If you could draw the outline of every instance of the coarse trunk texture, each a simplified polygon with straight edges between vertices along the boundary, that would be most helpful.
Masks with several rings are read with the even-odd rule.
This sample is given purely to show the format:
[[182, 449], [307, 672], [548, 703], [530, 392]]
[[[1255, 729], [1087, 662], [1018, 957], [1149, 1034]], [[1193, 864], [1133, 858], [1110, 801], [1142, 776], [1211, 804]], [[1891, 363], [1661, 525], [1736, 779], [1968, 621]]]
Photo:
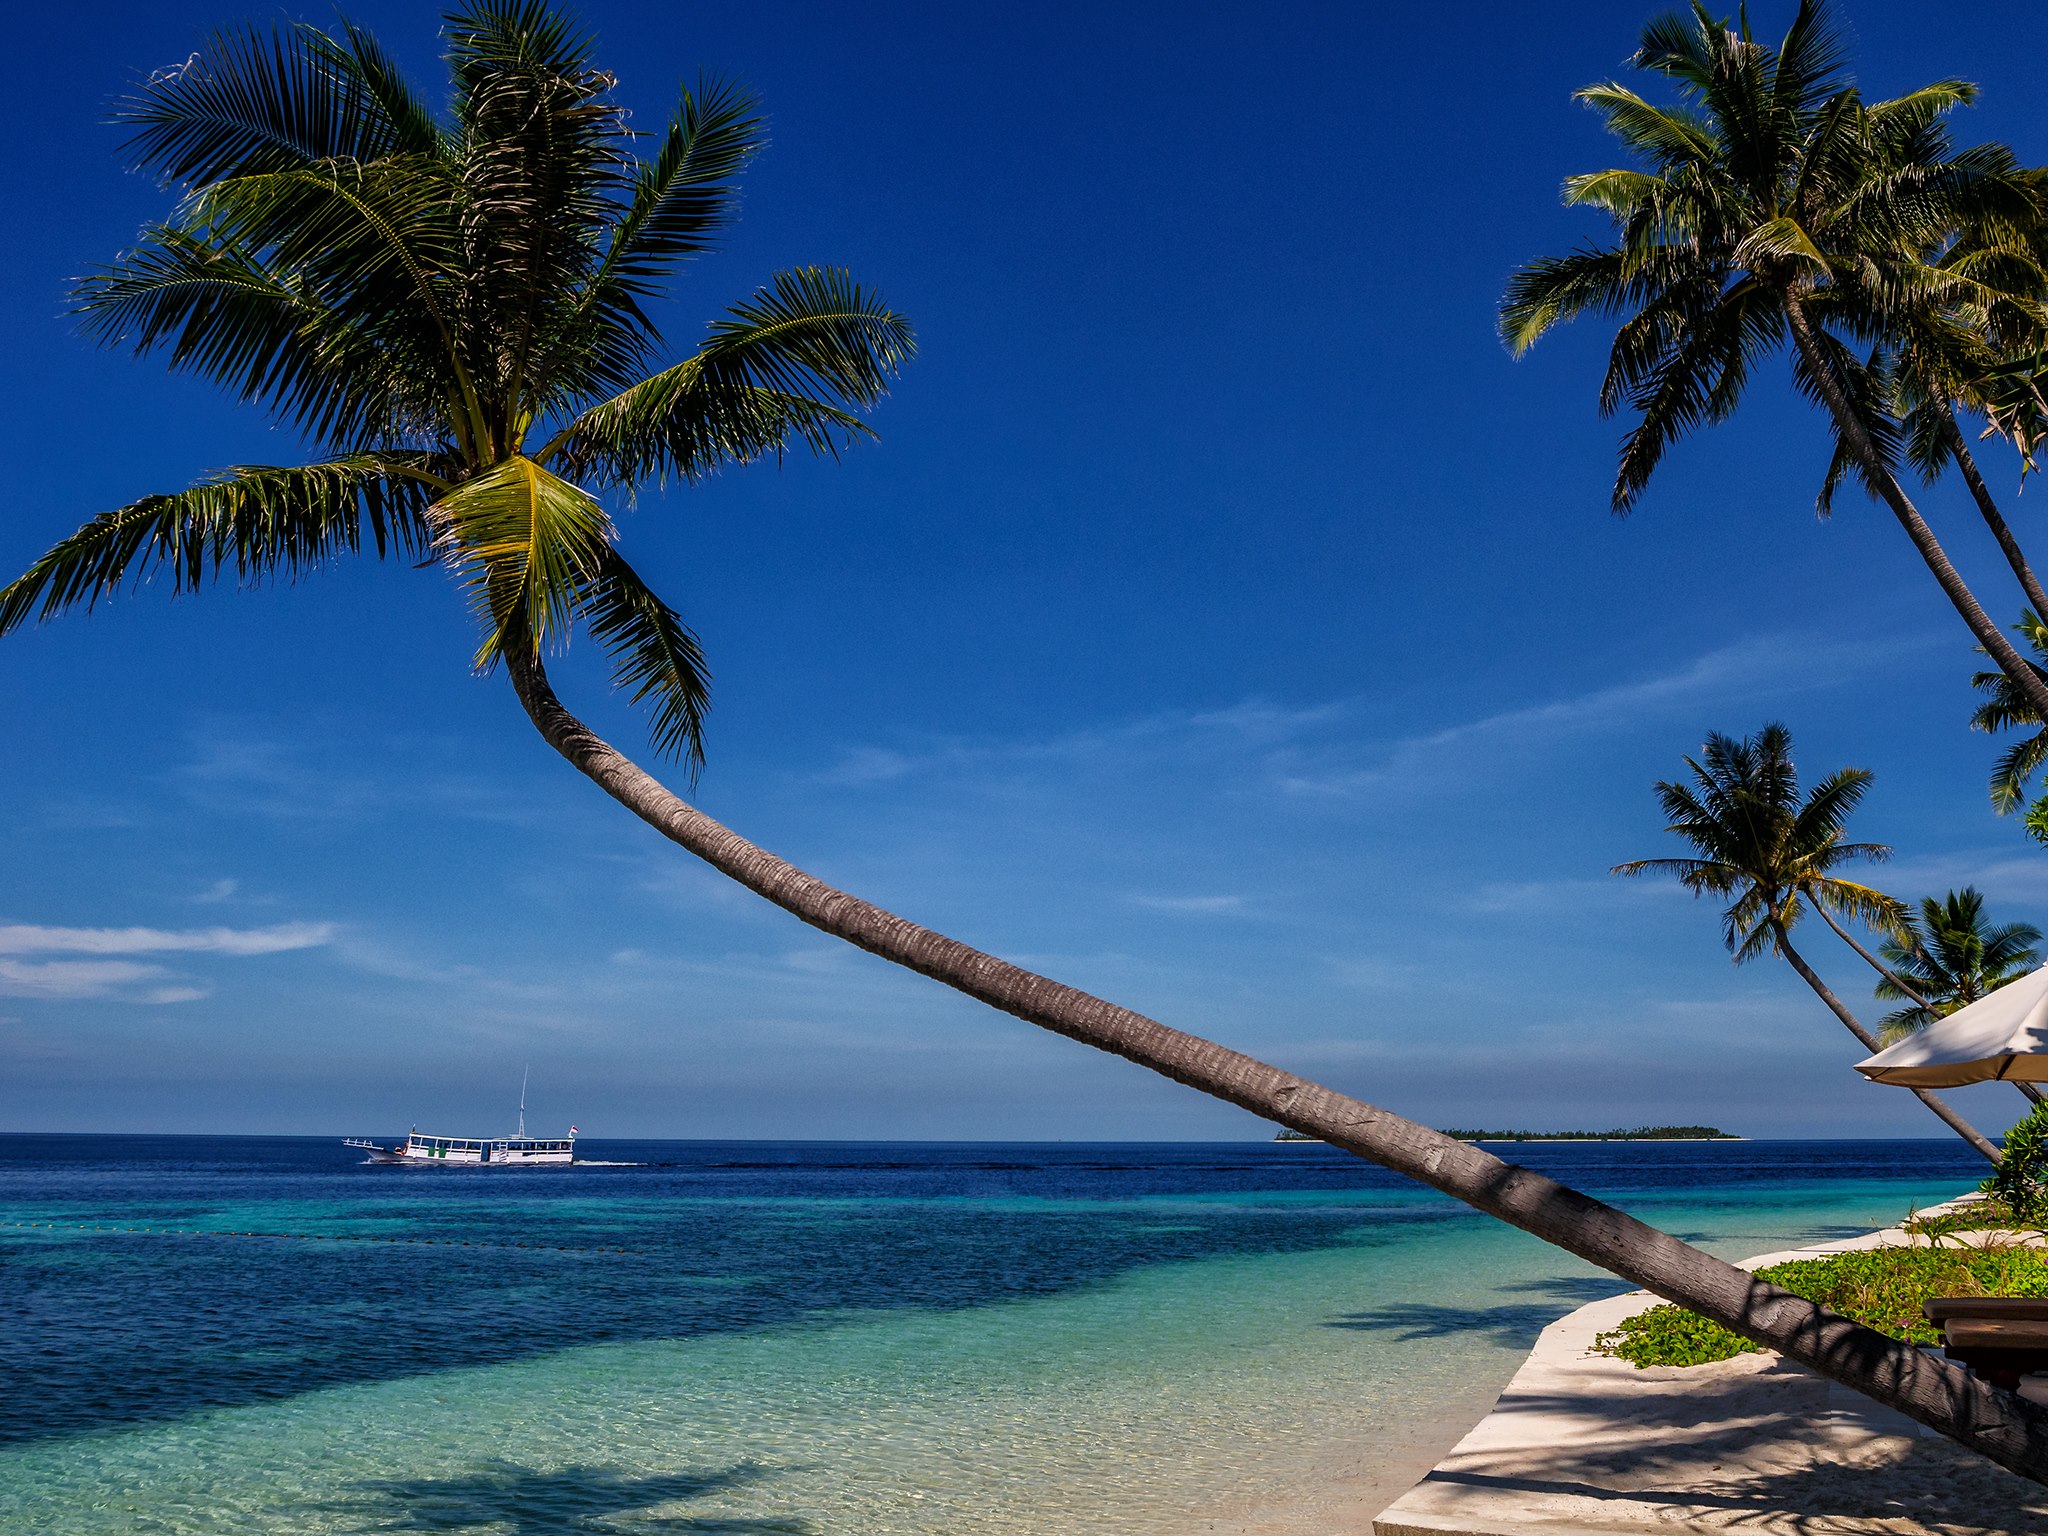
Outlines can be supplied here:
[[1945, 594], [1988, 655], [2041, 714], [2048, 721], [2048, 684], [2027, 664], [1988, 615], [1955, 568], [1932, 531], [1872, 443], [1817, 342], [1798, 299], [1787, 292], [1783, 306], [1794, 341], [1811, 370], [1843, 440], [1908, 535]]
[[[1773, 922], [1772, 927], [1779, 951], [1800, 976], [1869, 1052], [1875, 1054], [1882, 1047], [1793, 947], [1782, 924]], [[1994, 1165], [2001, 1161], [2001, 1154], [1995, 1145], [1935, 1093], [1919, 1088], [1910, 1088], [1913, 1094], [1956, 1133]]]
[[1953, 413], [1944, 413], [1945, 433], [1950, 453], [1964, 479], [1981, 514], [2038, 617], [2048, 621], [2048, 598], [2018, 542], [2003, 517], [1983, 478]]
[[1041, 1027], [1094, 1046], [1438, 1189], [1881, 1401], [2032, 1480], [2048, 1485], [2048, 1410], [1765, 1282], [1577, 1191], [1406, 1119], [985, 954], [836, 889], [752, 844], [676, 796], [585, 727], [562, 705], [527, 646], [507, 650], [509, 673], [523, 705], [544, 739], [603, 790], [669, 839], [810, 925]]
[[[1932, 1014], [1933, 1008], [1922, 995], [1857, 941], [1823, 906], [1816, 902], [1812, 904], [1830, 929], [1882, 976], [1888, 980], [1913, 1003]], [[2009, 1080], [2032, 1105], [2043, 1102], [2042, 1095], [2032, 1084], [2016, 1080]]]

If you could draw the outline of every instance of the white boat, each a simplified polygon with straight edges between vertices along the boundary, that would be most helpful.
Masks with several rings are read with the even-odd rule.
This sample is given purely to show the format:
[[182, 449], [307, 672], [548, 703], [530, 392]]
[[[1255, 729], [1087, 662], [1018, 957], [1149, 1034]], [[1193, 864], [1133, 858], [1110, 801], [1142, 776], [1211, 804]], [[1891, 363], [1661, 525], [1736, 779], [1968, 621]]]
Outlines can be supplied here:
[[367, 1151], [369, 1162], [391, 1164], [522, 1166], [560, 1166], [572, 1164], [577, 1127], [571, 1126], [567, 1139], [529, 1138], [524, 1123], [526, 1079], [523, 1075], [517, 1129], [513, 1136], [496, 1138], [466, 1138], [421, 1134], [415, 1127], [401, 1143], [388, 1147], [364, 1138], [345, 1138], [342, 1145]]

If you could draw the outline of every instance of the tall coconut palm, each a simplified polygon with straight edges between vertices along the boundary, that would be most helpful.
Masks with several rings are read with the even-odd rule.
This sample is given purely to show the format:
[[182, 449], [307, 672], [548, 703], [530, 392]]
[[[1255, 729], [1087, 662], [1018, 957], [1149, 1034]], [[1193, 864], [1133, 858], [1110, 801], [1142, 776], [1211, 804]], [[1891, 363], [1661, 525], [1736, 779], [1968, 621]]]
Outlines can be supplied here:
[[1442, 1190], [1900, 1409], [2022, 1474], [2048, 1482], [2048, 1413], [1749, 1275], [1595, 1200], [1405, 1119], [1000, 960], [830, 887], [717, 823], [589, 731], [557, 697], [544, 654], [579, 622], [614, 653], [620, 685], [652, 704], [655, 746], [694, 759], [701, 746], [704, 664], [682, 619], [623, 566], [599, 497], [804, 445], [830, 451], [846, 441], [911, 347], [905, 322], [842, 274], [786, 273], [720, 320], [693, 354], [646, 373], [659, 344], [645, 306], [660, 279], [709, 242], [731, 209], [733, 179], [759, 140], [745, 101], [717, 87], [686, 100], [643, 164], [580, 37], [537, 0], [479, 0], [448, 18], [455, 110], [437, 118], [362, 32], [228, 36], [148, 85], [126, 111], [139, 163], [185, 189], [180, 212], [80, 292], [88, 325], [268, 405], [322, 450], [313, 466], [239, 469], [95, 518], [0, 594], [0, 631], [74, 608], [166, 568], [177, 591], [230, 572], [245, 581], [294, 577], [344, 553], [438, 560], [468, 588], [481, 628], [480, 664], [502, 663], [532, 724], [571, 764], [663, 835], [811, 925], [1023, 1019], [1130, 1060]]
[[1732, 415], [1756, 366], [1789, 345], [1796, 384], [1829, 412], [1846, 461], [1893, 513], [1959, 615], [2014, 686], [2048, 716], [2048, 685], [2028, 668], [1963, 579], [1895, 473], [1898, 428], [1865, 353], [1893, 335], [1904, 313], [1982, 297], [1982, 274], [1950, 270], [1929, 259], [1969, 231], [1999, 222], [2018, 231], [2039, 224], [2042, 187], [1999, 145], [1956, 151], [1939, 128], [1943, 115], [1975, 98], [1971, 85], [1943, 80], [1893, 100], [1867, 104], [1844, 77], [1844, 52], [1819, 0], [1804, 0], [1776, 48], [1718, 19], [1696, 0], [1690, 15], [1661, 17], [1646, 28], [1632, 64], [1670, 84], [1679, 100], [1662, 106], [1615, 82], [1579, 91], [1631, 154], [1631, 165], [1570, 178], [1565, 201], [1607, 214], [1613, 239], [1529, 264], [1513, 276], [1500, 309], [1503, 337], [1518, 355], [1556, 325], [1589, 312], [1621, 317], [1600, 396], [1602, 412], [1631, 411], [1613, 495], [1615, 511], [1631, 510], [1675, 439]]
[[[1904, 919], [1903, 907], [1894, 898], [1837, 873], [1850, 863], [1888, 859], [1891, 850], [1882, 844], [1846, 842], [1844, 825], [1874, 778], [1868, 771], [1846, 767], [1826, 777], [1802, 798], [1788, 729], [1774, 721], [1748, 739], [1709, 734], [1699, 760], [1685, 758], [1692, 783], [1660, 781], [1654, 786], [1672, 832], [1693, 845], [1698, 857], [1634, 860], [1613, 867], [1617, 875], [1671, 874], [1696, 895], [1731, 898], [1723, 916], [1723, 942], [1739, 965], [1771, 953], [1783, 958], [1870, 1053], [1880, 1044], [1794, 947], [1790, 932], [1809, 909], [1874, 966], [1879, 964], [1837, 920], [1844, 917], [1888, 932]], [[1915, 1088], [1920, 1101], [1988, 1159], [1997, 1163], [1997, 1148], [1935, 1093]]]
[[2041, 930], [2027, 923], [1989, 924], [1984, 915], [1984, 897], [1972, 886], [1939, 898], [1923, 898], [1917, 920], [1909, 911], [1893, 933], [1880, 941], [1880, 951], [1893, 975], [1877, 982], [1877, 997], [1908, 1004], [1880, 1020], [1881, 1038], [1888, 1045], [2020, 978], [2040, 965]]

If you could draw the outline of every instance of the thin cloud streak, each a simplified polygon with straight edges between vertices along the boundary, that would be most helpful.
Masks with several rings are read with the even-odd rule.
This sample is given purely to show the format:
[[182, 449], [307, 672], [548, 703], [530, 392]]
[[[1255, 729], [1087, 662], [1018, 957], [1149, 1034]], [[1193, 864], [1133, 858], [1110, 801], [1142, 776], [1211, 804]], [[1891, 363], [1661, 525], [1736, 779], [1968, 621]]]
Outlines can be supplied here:
[[1195, 915], [1243, 915], [1246, 905], [1243, 896], [1230, 894], [1181, 896], [1177, 897], [1133, 894], [1125, 897], [1127, 904], [1154, 911]]
[[258, 956], [319, 947], [330, 943], [337, 929], [335, 924], [299, 922], [254, 929], [215, 928], [172, 930], [139, 927], [117, 928], [72, 928], [22, 924], [0, 925], [0, 955], [27, 955], [53, 953], [120, 955], [174, 952]]
[[1157, 712], [1126, 721], [1037, 740], [943, 740], [920, 752], [868, 745], [846, 749], [837, 765], [811, 777], [813, 782], [827, 786], [856, 787], [889, 784], [917, 775], [990, 769], [1011, 770], [1032, 765], [1076, 766], [1140, 756], [1149, 748], [1179, 755], [1191, 738], [1239, 748], [1266, 749], [1295, 741], [1315, 728], [1342, 722], [1356, 711], [1351, 701], [1334, 701], [1303, 707], [1287, 707], [1256, 698], [1218, 710]]
[[2033, 852], [2014, 853], [1979, 849], [1936, 855], [1917, 855], [1891, 860], [1882, 865], [1882, 882], [1888, 886], [1924, 887], [1932, 894], [1937, 886], [1943, 889], [1974, 885], [1994, 900], [2000, 897], [2034, 900], [2048, 898], [2048, 860]]
[[1826, 687], [1850, 671], [1868, 671], [1939, 643], [1932, 637], [1914, 637], [1888, 645], [1830, 645], [1779, 634], [1716, 649], [1675, 670], [1649, 678], [1607, 686], [1546, 703], [1497, 712], [1467, 722], [1401, 739], [1382, 749], [1381, 761], [1368, 767], [1323, 774], [1293, 774], [1282, 779], [1283, 787], [1299, 795], [1344, 797], [1427, 774], [1449, 757], [1474, 756], [1481, 743], [1496, 751], [1506, 742], [1595, 733], [1632, 724], [1645, 714], [1716, 697], [1750, 693], [1766, 683], [1784, 683], [1786, 656], [1796, 654], [1814, 679], [1799, 686], [1805, 689]]
[[[1825, 689], [1847, 677], [1894, 666], [1902, 658], [1946, 643], [1941, 637], [1917, 634], [1889, 643], [1842, 645], [1788, 632], [1717, 648], [1669, 671], [1413, 734], [1375, 737], [1364, 725], [1367, 699], [1342, 699], [1289, 707], [1257, 698], [1223, 709], [1159, 713], [1039, 740], [942, 740], [920, 750], [869, 744], [846, 749], [837, 763], [808, 782], [838, 789], [876, 788], [927, 776], [1001, 777], [1041, 767], [1124, 771], [1155, 757], [1238, 766], [1224, 769], [1293, 797], [1339, 801], [1438, 781], [1447, 764], [1479, 759], [1513, 745], [1624, 729], [1644, 717], [1717, 699], [1752, 696], [1762, 687], [1805, 692]], [[1797, 673], [1788, 671], [1788, 658], [1797, 658]]]
[[166, 1004], [197, 1000], [208, 995], [205, 990], [182, 984], [153, 985], [172, 975], [161, 966], [125, 961], [26, 961], [0, 958], [0, 994], [59, 1002], [102, 1000], [148, 1004]]

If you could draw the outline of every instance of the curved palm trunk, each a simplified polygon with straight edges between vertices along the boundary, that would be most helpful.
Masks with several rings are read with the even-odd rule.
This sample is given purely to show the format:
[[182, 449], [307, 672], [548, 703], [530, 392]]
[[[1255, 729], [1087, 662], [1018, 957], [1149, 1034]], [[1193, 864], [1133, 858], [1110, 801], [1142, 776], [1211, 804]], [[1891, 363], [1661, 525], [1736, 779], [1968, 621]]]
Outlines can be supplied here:
[[[1779, 952], [1856, 1038], [1874, 1055], [1882, 1047], [1795, 950], [1782, 924], [1774, 921], [1771, 926]], [[1946, 1104], [1936, 1093], [1912, 1087], [1911, 1092], [1957, 1134], [1996, 1166], [2002, 1159], [1995, 1145]]]
[[[1903, 995], [1932, 1016], [1933, 1008], [1922, 995], [1866, 949], [1816, 901], [1813, 906], [1830, 929], [1882, 976], [1892, 983]], [[2041, 1093], [2031, 1083], [2008, 1079], [2031, 1103], [2037, 1105], [2043, 1102]]]
[[1948, 448], [1981, 514], [2038, 617], [2048, 621], [2048, 613], [2042, 606], [2048, 598], [2011, 530], [2005, 521], [1975, 463], [1974, 456], [1951, 412], [1945, 412], [1943, 418]]
[[1815, 339], [1799, 301], [1787, 293], [1783, 305], [1794, 340], [1812, 372], [1840, 434], [1914, 544], [1932, 574], [1981, 645], [2022, 694], [2048, 721], [2048, 685], [2019, 655], [2002, 631], [1995, 625], [1953, 565], [1934, 534], [1873, 445]]
[[1018, 1017], [1123, 1058], [1418, 1180], [1686, 1307], [1901, 1411], [2034, 1481], [2048, 1483], [2048, 1412], [1947, 1364], [1787, 1293], [1596, 1200], [1415, 1123], [978, 951], [835, 889], [752, 844], [673, 794], [567, 712], [525, 646], [508, 651], [508, 669], [522, 703], [543, 737], [576, 768], [658, 832], [814, 927]]

